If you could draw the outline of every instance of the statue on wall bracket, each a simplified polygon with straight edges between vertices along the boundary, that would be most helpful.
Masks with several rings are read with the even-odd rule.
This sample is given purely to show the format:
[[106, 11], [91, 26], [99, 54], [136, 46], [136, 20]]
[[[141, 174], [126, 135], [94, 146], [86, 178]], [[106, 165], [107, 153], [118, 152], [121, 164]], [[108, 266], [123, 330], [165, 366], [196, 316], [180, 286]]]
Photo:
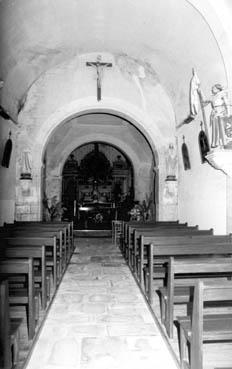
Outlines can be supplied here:
[[211, 140], [211, 148], [213, 149], [217, 147], [224, 148], [228, 146], [232, 147], [232, 117], [229, 113], [229, 109], [228, 94], [226, 89], [220, 84], [214, 84], [211, 90], [212, 94], [210, 99], [203, 102], [204, 106], [211, 104], [210, 122], [211, 132], [212, 133]]
[[21, 170], [20, 179], [27, 179], [31, 180], [32, 179], [31, 172], [31, 167], [30, 152], [25, 150], [22, 154], [22, 161]]
[[199, 106], [201, 107], [202, 117], [204, 128], [204, 132], [209, 142], [209, 136], [207, 120], [205, 108], [209, 105], [211, 107], [211, 111], [209, 115], [209, 126], [211, 130], [211, 142], [210, 146], [212, 150], [216, 149], [232, 149], [232, 116], [230, 113], [230, 108], [231, 104], [228, 98], [228, 90], [219, 83], [214, 84], [211, 89], [211, 95], [209, 99], [205, 99], [204, 95], [201, 89], [200, 81], [194, 69], [192, 71], [192, 77], [190, 81], [189, 99], [190, 107], [190, 111], [188, 117], [179, 125], [187, 124], [194, 120], [197, 115], [199, 111]]
[[24, 197], [29, 197], [31, 193], [30, 189], [32, 180], [32, 169], [31, 158], [31, 154], [29, 150], [25, 150], [22, 152], [21, 163], [20, 183], [21, 191], [21, 195]]

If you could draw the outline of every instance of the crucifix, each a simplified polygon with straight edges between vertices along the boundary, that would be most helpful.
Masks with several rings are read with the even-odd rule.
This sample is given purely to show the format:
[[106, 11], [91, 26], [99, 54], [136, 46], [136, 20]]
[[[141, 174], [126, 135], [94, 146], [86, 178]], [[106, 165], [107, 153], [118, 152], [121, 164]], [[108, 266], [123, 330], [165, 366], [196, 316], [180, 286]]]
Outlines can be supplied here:
[[101, 99], [101, 83], [103, 71], [104, 66], [105, 67], [112, 67], [112, 63], [105, 63], [101, 62], [101, 57], [99, 54], [97, 57], [97, 61], [95, 62], [86, 62], [86, 66], [96, 67], [97, 75], [97, 100], [100, 101]]

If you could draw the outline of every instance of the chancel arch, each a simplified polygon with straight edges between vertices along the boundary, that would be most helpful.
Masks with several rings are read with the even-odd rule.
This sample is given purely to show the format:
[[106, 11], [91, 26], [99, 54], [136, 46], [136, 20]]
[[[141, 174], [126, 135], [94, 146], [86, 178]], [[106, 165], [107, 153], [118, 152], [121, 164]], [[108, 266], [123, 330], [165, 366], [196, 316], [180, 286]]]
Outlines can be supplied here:
[[[122, 195], [127, 196], [129, 192], [133, 193], [133, 200], [141, 202], [149, 197], [153, 198], [154, 186], [153, 188], [154, 167], [156, 166], [155, 155], [144, 135], [129, 122], [117, 116], [103, 113], [96, 114], [90, 114], [83, 116], [73, 118], [56, 129], [47, 144], [44, 157], [44, 161], [46, 164], [44, 184], [45, 191], [48, 197], [57, 196], [58, 199], [62, 200], [62, 189], [64, 185], [62, 182], [66, 162], [72, 153], [75, 157], [80, 156], [77, 160], [80, 167], [83, 154], [77, 155], [75, 151], [81, 152], [92, 145], [92, 150], [94, 147], [94, 143], [103, 147], [110, 159], [112, 170], [118, 155], [129, 163], [129, 173], [125, 178], [125, 172], [121, 177]], [[113, 206], [114, 187], [117, 181], [114, 175], [111, 178], [110, 200]], [[75, 188], [75, 194], [71, 202], [80, 200], [80, 194], [76, 195], [77, 188]], [[67, 178], [68, 181], [73, 184], [73, 180]], [[153, 203], [154, 209], [157, 205]]]

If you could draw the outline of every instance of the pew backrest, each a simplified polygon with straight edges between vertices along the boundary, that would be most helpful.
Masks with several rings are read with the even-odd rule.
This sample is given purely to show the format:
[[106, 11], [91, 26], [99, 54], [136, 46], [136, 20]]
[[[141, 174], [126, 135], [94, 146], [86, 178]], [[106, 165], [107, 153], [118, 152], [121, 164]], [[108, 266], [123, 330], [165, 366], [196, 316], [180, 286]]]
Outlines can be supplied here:
[[217, 257], [211, 258], [207, 257], [199, 258], [191, 258], [175, 259], [174, 257], [170, 257], [168, 261], [167, 280], [167, 288], [161, 288], [160, 291], [165, 294], [166, 306], [166, 321], [165, 323], [168, 335], [171, 339], [173, 336], [173, 324], [175, 293], [178, 288], [182, 295], [186, 295], [190, 297], [192, 289], [187, 289], [195, 285], [197, 280], [204, 278], [211, 279], [212, 283], [216, 279], [228, 277], [232, 277], [232, 257]]
[[[205, 302], [214, 301], [228, 301], [232, 302], [232, 282], [209, 283], [198, 281], [195, 286], [194, 290], [193, 301], [193, 308], [191, 330], [191, 342], [190, 346], [191, 368], [203, 369], [203, 350], [204, 328], [203, 321], [204, 323], [204, 319], [205, 309], [204, 311]], [[212, 335], [214, 341], [228, 340], [232, 340], [232, 317], [228, 318], [226, 313], [223, 320], [223, 315], [218, 315], [219, 320], [213, 319], [206, 320], [208, 323], [213, 334], [210, 335], [212, 341]]]

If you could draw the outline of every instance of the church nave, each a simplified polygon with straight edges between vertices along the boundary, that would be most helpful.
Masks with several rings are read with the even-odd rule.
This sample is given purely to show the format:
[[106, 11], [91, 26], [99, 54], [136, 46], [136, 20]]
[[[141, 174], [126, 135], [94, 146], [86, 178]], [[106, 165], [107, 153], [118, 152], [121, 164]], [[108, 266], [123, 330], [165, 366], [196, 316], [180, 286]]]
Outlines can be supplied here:
[[[0, 369], [175, 369], [231, 369], [232, 315], [227, 315], [227, 307], [231, 305], [232, 243], [232, 0], [0, 0], [0, 293]], [[119, 249], [112, 241], [117, 228], [120, 239]], [[209, 285], [219, 276], [222, 286]], [[213, 308], [208, 317], [207, 304], [212, 302]], [[228, 269], [224, 276], [224, 262]], [[212, 280], [200, 280], [203, 276]], [[219, 340], [213, 344], [211, 338]]]

